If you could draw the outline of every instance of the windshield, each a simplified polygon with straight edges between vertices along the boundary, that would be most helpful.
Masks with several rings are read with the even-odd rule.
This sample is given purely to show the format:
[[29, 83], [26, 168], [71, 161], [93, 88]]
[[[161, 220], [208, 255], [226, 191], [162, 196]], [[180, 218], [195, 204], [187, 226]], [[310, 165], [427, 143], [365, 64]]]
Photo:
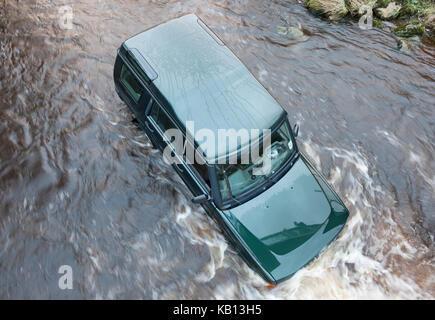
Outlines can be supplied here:
[[265, 155], [260, 153], [258, 158], [250, 161], [248, 164], [220, 164], [216, 165], [216, 169], [222, 201], [225, 201], [233, 197], [236, 197], [259, 185], [275, 173], [292, 155], [295, 149], [291, 138], [289, 125], [286, 120], [272, 135], [270, 149], [265, 151]]

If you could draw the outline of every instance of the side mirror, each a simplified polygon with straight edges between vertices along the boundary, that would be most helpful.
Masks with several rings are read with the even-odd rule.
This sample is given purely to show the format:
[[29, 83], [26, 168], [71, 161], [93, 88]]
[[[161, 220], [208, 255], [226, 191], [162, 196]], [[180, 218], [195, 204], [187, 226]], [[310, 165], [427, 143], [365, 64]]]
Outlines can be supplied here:
[[299, 125], [297, 124], [295, 124], [293, 128], [293, 134], [295, 138], [298, 136], [299, 130]]
[[192, 199], [191, 201], [196, 204], [201, 204], [211, 200], [213, 199], [207, 194], [202, 194], [193, 198]]

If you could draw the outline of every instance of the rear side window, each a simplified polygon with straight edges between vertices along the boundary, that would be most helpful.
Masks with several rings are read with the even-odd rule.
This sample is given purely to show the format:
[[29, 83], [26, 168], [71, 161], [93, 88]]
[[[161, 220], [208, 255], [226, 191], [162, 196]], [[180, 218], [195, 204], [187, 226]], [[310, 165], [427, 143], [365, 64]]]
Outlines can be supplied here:
[[163, 133], [169, 129], [176, 128], [175, 124], [172, 121], [162, 109], [158, 106], [156, 102], [153, 102], [153, 103], [150, 114], [151, 117], [156, 123], [159, 126]]
[[126, 89], [131, 97], [133, 98], [135, 102], [138, 102], [142, 94], [144, 93], [145, 89], [144, 89], [136, 78], [124, 63], [121, 68], [120, 81], [122, 84]]

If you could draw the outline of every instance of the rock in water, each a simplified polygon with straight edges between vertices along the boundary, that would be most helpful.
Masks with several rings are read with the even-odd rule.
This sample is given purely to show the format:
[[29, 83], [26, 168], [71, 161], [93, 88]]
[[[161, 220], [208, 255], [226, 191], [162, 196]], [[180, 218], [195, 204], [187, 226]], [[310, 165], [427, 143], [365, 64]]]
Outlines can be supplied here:
[[345, 0], [308, 0], [307, 4], [306, 4], [309, 9], [315, 13], [320, 15], [325, 16], [330, 20], [339, 20], [345, 16], [348, 12], [345, 2]]
[[278, 34], [283, 35], [287, 35], [287, 27], [283, 26], [278, 26], [277, 29]]
[[401, 38], [397, 39], [397, 44], [399, 51], [404, 52], [402, 53], [410, 54], [412, 49], [412, 47], [409, 41], [408, 41], [404, 39], [399, 39]]
[[393, 28], [393, 33], [398, 36], [401, 37], [407, 38], [415, 36], [421, 36], [423, 35], [425, 31], [425, 27], [423, 23], [417, 20], [415, 20], [409, 23], [398, 27], [394, 29]]
[[435, 14], [431, 14], [433, 15], [428, 15], [425, 19], [425, 24], [428, 31], [428, 36], [433, 40], [435, 40]]
[[277, 32], [281, 35], [285, 36], [291, 39], [299, 39], [303, 37], [304, 36], [304, 32], [300, 28], [296, 27], [291, 27], [293, 26], [288, 27], [282, 26], [278, 26], [277, 28]]
[[386, 8], [377, 8], [375, 11], [378, 16], [382, 19], [389, 20], [393, 19], [397, 17], [402, 7], [394, 2], [390, 2]]

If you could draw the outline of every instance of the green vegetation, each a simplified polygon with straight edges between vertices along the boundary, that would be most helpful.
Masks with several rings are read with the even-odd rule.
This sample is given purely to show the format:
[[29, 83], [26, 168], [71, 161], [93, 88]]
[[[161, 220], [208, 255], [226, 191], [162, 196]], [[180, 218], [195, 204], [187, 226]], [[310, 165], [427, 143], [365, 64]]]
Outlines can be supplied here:
[[409, 23], [405, 24], [394, 29], [393, 28], [393, 33], [398, 36], [401, 37], [407, 38], [415, 36], [421, 36], [423, 35], [425, 31], [425, 27], [423, 23], [418, 20], [414, 20]]
[[405, 6], [414, 10], [415, 11], [421, 11], [430, 7], [432, 3], [433, 5], [433, 1], [412, 0], [411, 0], [408, 0], [404, 1], [404, 6]]
[[373, 26], [377, 28], [384, 28], [383, 20], [392, 20], [398, 22], [399, 27], [393, 29], [393, 33], [400, 37], [426, 36], [435, 41], [435, 0], [306, 0], [305, 4], [309, 10], [330, 20], [340, 20], [346, 17], [359, 17], [367, 11], [363, 8], [372, 8], [376, 18], [373, 19]]
[[390, 2], [393, 2], [390, 0], [378, 0], [377, 2], [377, 6], [382, 7], [387, 7]]
[[380, 19], [378, 19], [374, 18], [373, 21], [373, 26], [380, 29], [384, 27], [384, 25]]
[[404, 53], [409, 54], [412, 52], [412, 46], [408, 40], [398, 38], [397, 41], [397, 45], [399, 50]]

